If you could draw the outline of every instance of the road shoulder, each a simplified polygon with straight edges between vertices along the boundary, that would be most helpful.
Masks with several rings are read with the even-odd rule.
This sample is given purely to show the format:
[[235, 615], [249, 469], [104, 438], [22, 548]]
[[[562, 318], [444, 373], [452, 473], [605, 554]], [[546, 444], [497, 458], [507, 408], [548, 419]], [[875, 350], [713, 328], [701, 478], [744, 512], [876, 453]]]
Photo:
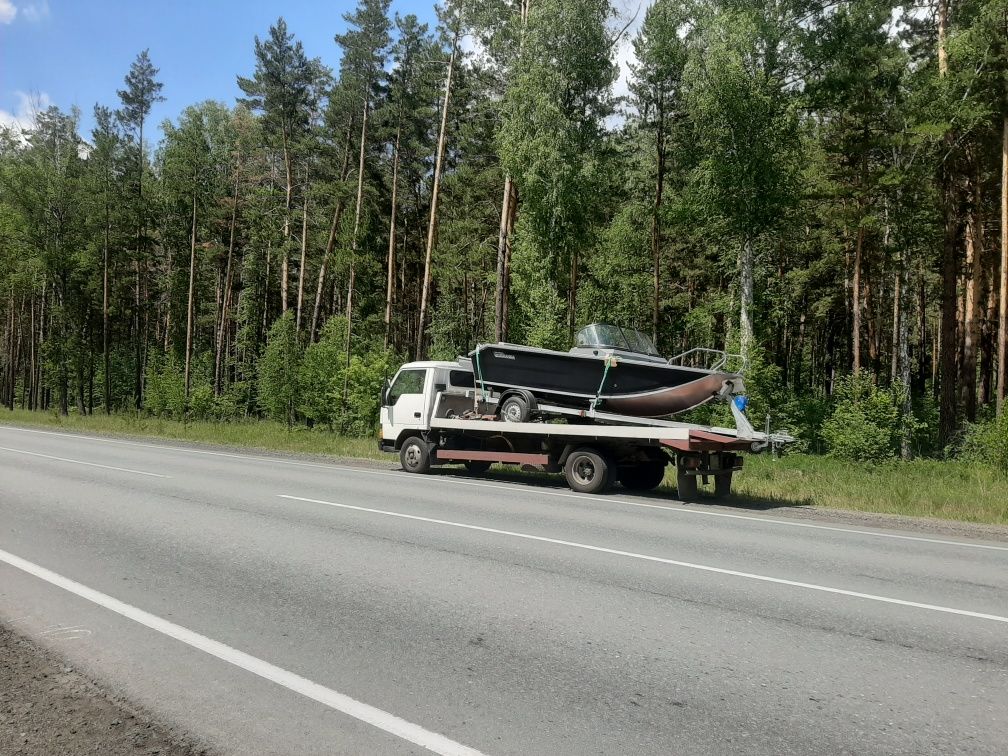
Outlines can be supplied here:
[[113, 756], [117, 754], [160, 754], [164, 756], [207, 756], [208, 750], [186, 740], [152, 718], [148, 713], [126, 701], [115, 698], [94, 682], [59, 658], [0, 624], [0, 753], [16, 756], [47, 756], [51, 754], [101, 753]]

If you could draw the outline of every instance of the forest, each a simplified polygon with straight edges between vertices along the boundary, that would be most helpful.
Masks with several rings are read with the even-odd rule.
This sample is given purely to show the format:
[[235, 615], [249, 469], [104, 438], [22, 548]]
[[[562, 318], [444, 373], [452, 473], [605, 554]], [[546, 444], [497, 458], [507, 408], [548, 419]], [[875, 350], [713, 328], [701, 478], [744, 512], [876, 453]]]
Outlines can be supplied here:
[[[237, 72], [238, 101], [189, 103], [174, 122], [151, 123], [151, 107], [162, 98], [161, 70], [147, 50], [139, 53], [119, 88], [94, 107], [91, 133], [81, 133], [78, 110], [38, 109], [29, 128], [0, 130], [0, 400], [5, 407], [85, 415], [129, 412], [218, 421], [261, 418], [365, 437], [374, 434], [381, 382], [409, 358], [451, 358], [496, 339], [566, 350], [576, 327], [599, 320], [650, 332], [666, 356], [702, 345], [744, 354], [753, 415], [796, 433], [805, 449], [866, 459], [946, 455], [999, 416], [1008, 385], [1008, 0], [946, 0], [905, 6], [879, 0], [656, 0], [634, 17], [607, 0], [444, 0], [434, 25], [390, 12], [389, 0], [359, 0], [330, 49], [312, 58], [282, 17], [254, 40], [254, 68]], [[620, 46], [633, 50], [626, 85], [618, 88]]]

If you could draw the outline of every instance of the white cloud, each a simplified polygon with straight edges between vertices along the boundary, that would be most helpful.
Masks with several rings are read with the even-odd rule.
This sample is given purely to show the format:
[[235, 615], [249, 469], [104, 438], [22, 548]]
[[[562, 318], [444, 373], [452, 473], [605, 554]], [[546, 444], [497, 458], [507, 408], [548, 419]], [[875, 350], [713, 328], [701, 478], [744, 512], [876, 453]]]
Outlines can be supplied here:
[[[21, 11], [25, 20], [35, 23], [49, 18], [50, 14], [50, 8], [48, 0], [37, 0], [22, 6]], [[1, 3], [10, 0], [0, 0]]]
[[10, 24], [15, 18], [17, 14], [17, 9], [10, 0], [0, 0], [0, 24]]
[[45, 92], [27, 93], [20, 91], [15, 91], [17, 103], [13, 112], [0, 109], [0, 127], [12, 128], [15, 132], [22, 132], [33, 127], [37, 113], [49, 107], [52, 103], [50, 98]]

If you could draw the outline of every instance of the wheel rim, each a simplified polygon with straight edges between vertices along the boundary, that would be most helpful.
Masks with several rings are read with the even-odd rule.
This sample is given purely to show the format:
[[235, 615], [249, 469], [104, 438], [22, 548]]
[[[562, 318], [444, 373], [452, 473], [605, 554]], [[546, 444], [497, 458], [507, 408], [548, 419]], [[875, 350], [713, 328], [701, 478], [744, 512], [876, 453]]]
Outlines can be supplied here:
[[413, 467], [417, 466], [419, 464], [421, 457], [421, 449], [414, 443], [407, 447], [405, 455], [406, 461], [408, 466]]
[[506, 421], [511, 422], [521, 422], [523, 411], [521, 406], [519, 406], [517, 402], [507, 402], [504, 407], [502, 413]]
[[578, 456], [575, 460], [572, 469], [574, 479], [581, 485], [589, 485], [595, 480], [597, 473], [596, 467], [592, 460], [586, 456]]

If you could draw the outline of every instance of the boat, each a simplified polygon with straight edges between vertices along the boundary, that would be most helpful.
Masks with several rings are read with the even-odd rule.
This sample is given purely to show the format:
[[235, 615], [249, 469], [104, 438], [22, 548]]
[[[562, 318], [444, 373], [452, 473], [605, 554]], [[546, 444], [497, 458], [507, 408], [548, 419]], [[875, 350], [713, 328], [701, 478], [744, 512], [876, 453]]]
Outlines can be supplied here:
[[[691, 409], [718, 397], [726, 397], [744, 391], [741, 373], [725, 370], [730, 355], [718, 350], [695, 349], [669, 359], [660, 356], [651, 338], [637, 330], [596, 322], [578, 331], [573, 348], [566, 352], [501, 342], [479, 345], [469, 356], [477, 385], [500, 396], [530, 394], [537, 404], [554, 404], [562, 407], [650, 418], [665, 417]], [[718, 355], [712, 367], [697, 367], [682, 363], [705, 356], [705, 352]]]

